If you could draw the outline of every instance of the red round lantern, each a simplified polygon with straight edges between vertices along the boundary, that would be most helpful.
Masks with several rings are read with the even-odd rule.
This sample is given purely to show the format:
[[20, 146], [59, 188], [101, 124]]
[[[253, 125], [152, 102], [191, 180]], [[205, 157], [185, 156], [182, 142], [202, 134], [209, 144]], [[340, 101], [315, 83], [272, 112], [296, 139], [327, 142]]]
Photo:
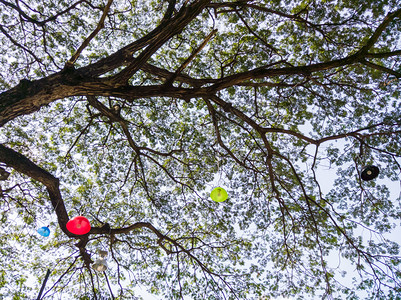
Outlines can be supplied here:
[[90, 223], [88, 219], [82, 216], [78, 216], [68, 221], [66, 225], [67, 230], [74, 234], [79, 235], [83, 235], [89, 232], [91, 228], [91, 227]]

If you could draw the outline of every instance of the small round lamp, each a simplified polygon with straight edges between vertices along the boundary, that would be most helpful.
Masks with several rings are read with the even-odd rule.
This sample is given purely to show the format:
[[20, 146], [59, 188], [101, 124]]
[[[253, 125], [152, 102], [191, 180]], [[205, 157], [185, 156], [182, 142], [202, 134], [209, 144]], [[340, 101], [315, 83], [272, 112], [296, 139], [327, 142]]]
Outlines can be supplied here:
[[107, 269], [107, 265], [106, 260], [108, 252], [106, 251], [99, 250], [98, 253], [99, 253], [99, 257], [98, 258], [92, 266], [92, 267], [95, 271], [102, 272], [106, 270]]
[[222, 188], [221, 187], [217, 187], [213, 189], [210, 195], [211, 199], [216, 202], [221, 202], [225, 201], [228, 197], [228, 195], [226, 191]]
[[361, 179], [365, 181], [368, 181], [372, 180], [378, 176], [380, 172], [378, 167], [373, 165], [368, 165], [364, 167], [361, 172]]
[[78, 216], [68, 221], [66, 225], [67, 230], [74, 234], [79, 235], [83, 235], [89, 232], [91, 228], [91, 227], [90, 223], [88, 219], [82, 216]]
[[47, 227], [42, 227], [37, 230], [37, 231], [40, 235], [44, 237], [48, 237], [50, 234], [50, 229]]

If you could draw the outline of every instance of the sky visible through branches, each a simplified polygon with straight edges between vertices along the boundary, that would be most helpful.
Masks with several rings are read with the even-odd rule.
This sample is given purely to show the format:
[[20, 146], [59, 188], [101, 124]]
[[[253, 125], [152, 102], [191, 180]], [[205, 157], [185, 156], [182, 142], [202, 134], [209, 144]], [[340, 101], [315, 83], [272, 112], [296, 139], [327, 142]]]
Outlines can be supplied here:
[[[47, 270], [51, 271], [41, 299], [237, 299], [395, 299], [401, 298], [400, 220], [401, 127], [400, 90], [401, 64], [401, 4], [399, 0], [368, 1], [340, 0], [240, 0], [236, 1], [186, 0], [157, 1], [113, 0], [14, 1], [0, 0], [0, 258], [0, 299], [25, 299], [37, 297]], [[104, 274], [93, 269], [99, 256], [98, 250], [107, 251], [108, 268]], [[211, 200], [210, 193], [218, 185], [228, 192], [228, 199], [221, 202]], [[89, 219], [92, 228], [83, 233], [77, 215]], [[36, 230], [48, 226], [50, 236], [41, 236]]]

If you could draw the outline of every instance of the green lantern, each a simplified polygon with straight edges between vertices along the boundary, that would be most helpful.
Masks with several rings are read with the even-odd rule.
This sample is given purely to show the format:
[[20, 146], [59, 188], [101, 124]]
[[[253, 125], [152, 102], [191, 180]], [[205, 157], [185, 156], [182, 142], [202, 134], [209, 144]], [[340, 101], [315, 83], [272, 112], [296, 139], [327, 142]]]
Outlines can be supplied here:
[[217, 187], [213, 189], [210, 195], [211, 199], [216, 202], [221, 202], [225, 201], [228, 197], [228, 195], [226, 191], [222, 188], [221, 187]]

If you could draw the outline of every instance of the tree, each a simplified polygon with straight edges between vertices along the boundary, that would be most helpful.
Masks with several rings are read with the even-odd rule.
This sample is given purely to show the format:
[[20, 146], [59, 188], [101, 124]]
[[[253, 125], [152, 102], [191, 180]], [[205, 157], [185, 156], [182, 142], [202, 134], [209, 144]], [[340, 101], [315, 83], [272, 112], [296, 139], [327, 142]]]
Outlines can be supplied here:
[[[204, 0], [176, 1], [49, 0], [24, 2], [0, 0], [1, 62], [0, 93], [1, 240], [1, 265], [0, 296], [16, 299], [36, 297], [48, 268], [51, 274], [42, 298], [62, 297], [82, 299], [134, 299], [142, 288], [164, 299], [248, 299], [282, 296], [303, 297], [398, 299], [401, 293], [399, 243], [391, 233], [400, 228], [400, 199], [390, 193], [386, 183], [400, 179], [401, 112], [399, 102], [401, 68], [401, 2], [394, 0], [372, 1], [264, 1], [242, 0], [229, 2]], [[77, 215], [87, 216], [93, 226], [88, 234], [77, 236], [66, 229], [67, 221]], [[107, 250], [109, 269], [102, 274], [91, 269], [98, 249]], [[211, 201], [208, 194], [215, 185], [225, 186], [230, 198], [221, 204]], [[360, 180], [363, 165], [377, 165], [380, 170], [379, 178], [369, 181]], [[53, 231], [49, 239], [39, 236], [35, 229], [47, 225]]]

